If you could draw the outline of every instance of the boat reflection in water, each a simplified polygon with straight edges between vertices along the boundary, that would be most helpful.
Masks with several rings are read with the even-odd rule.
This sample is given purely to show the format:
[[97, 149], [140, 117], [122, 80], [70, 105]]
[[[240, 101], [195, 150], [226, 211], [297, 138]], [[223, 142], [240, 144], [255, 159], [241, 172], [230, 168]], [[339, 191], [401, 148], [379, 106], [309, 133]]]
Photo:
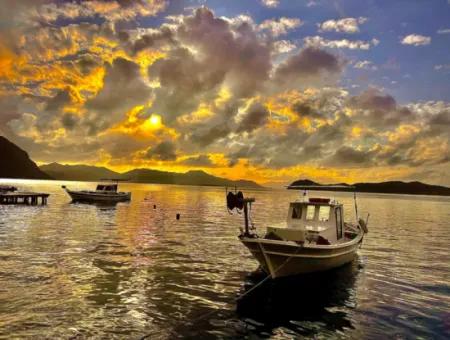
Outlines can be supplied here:
[[[356, 299], [354, 286], [361, 266], [357, 258], [353, 262], [338, 268], [328, 271], [289, 277], [266, 281], [254, 289], [261, 281], [265, 277], [264, 273], [258, 271], [250, 275], [242, 293], [243, 297], [237, 300], [237, 313], [240, 319], [245, 321], [251, 333], [255, 333], [262, 336], [282, 331], [286, 335], [294, 335], [313, 336], [317, 334], [324, 335], [324, 330], [330, 331], [330, 335], [353, 328], [351, 318], [348, 314], [349, 308], [356, 306]], [[319, 331], [317, 324], [321, 325]]]

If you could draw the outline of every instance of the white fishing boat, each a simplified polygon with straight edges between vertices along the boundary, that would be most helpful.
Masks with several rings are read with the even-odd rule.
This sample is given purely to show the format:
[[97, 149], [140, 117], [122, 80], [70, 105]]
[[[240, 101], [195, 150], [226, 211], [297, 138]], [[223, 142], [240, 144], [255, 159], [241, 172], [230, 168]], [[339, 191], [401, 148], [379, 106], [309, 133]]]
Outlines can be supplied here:
[[78, 191], [70, 190], [65, 186], [61, 186], [69, 195], [72, 199], [72, 201], [95, 202], [112, 203], [125, 201], [129, 201], [131, 198], [131, 192], [119, 192], [117, 183], [109, 184], [98, 184], [95, 191], [83, 190]]
[[[242, 192], [235, 193], [227, 192], [227, 206], [230, 212], [234, 209], [244, 210], [245, 227], [239, 236], [240, 241], [244, 244], [259, 263], [262, 269], [273, 278], [285, 277], [294, 275], [324, 271], [338, 267], [350, 262], [354, 259], [358, 248], [362, 242], [367, 229], [368, 215], [366, 221], [357, 217], [357, 223], [344, 223], [344, 205], [328, 198], [309, 198], [305, 195], [302, 199], [290, 203], [285, 225], [267, 226], [265, 236], [258, 235], [249, 215], [254, 198], [244, 198]], [[355, 210], [357, 215], [356, 194], [355, 196]]]

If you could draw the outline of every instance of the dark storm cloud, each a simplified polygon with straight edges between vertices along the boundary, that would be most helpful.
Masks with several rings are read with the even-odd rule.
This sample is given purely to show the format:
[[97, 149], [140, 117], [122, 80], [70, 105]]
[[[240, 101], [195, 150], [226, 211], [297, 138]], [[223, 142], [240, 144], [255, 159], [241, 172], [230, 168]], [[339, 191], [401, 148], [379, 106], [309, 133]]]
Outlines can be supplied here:
[[306, 47], [297, 54], [290, 57], [275, 69], [274, 80], [277, 84], [291, 87], [296, 86], [306, 86], [315, 82], [313, 81], [325, 82], [329, 80], [328, 78], [333, 79], [342, 72], [345, 62], [329, 52], [313, 47]]
[[[160, 30], [156, 29], [147, 34], [141, 36], [132, 43], [130, 47], [129, 47], [134, 54], [139, 52], [145, 49], [149, 49], [160, 48], [167, 45], [174, 45], [176, 44], [173, 31], [169, 27], [165, 26], [161, 26]], [[119, 32], [119, 38], [123, 41], [128, 41], [130, 37], [126, 32]]]
[[102, 148], [111, 156], [113, 160], [118, 160], [122, 159], [129, 160], [132, 153], [138, 150], [148, 150], [148, 142], [144, 139], [137, 139], [132, 136], [126, 134], [115, 132], [116, 133], [107, 134], [101, 138], [103, 146]]
[[294, 112], [298, 114], [301, 117], [322, 118], [323, 118], [323, 115], [311, 106], [306, 103], [302, 102], [296, 102], [292, 104], [292, 108]]
[[109, 110], [113, 110], [123, 106], [130, 106], [126, 104], [140, 103], [146, 100], [149, 94], [149, 90], [141, 78], [139, 65], [133, 62], [123, 58], [117, 58], [113, 60], [112, 64], [106, 64], [106, 74], [104, 80], [104, 85], [96, 97], [88, 101], [85, 106], [89, 109], [104, 111]]
[[176, 160], [177, 157], [176, 152], [176, 148], [174, 144], [170, 141], [163, 141], [155, 146], [148, 149], [146, 155], [147, 158], [157, 160], [168, 161], [172, 160]]
[[248, 109], [245, 114], [243, 118], [240, 122], [236, 131], [237, 133], [246, 132], [251, 132], [256, 129], [265, 125], [268, 120], [269, 112], [265, 106], [258, 102], [254, 102]]
[[20, 106], [22, 98], [20, 96], [0, 95], [0, 129], [6, 127], [6, 123], [14, 119], [19, 118], [21, 114], [21, 110]]
[[59, 111], [66, 105], [70, 103], [71, 103], [71, 96], [68, 88], [57, 92], [54, 97], [51, 98], [47, 101], [46, 106], [46, 111], [54, 112], [58, 112]]
[[195, 131], [189, 135], [189, 141], [190, 141], [202, 147], [207, 146], [217, 140], [225, 137], [232, 131], [230, 125], [221, 123], [213, 126], [211, 126], [208, 124], [197, 125]]
[[[310, 131], [299, 125], [297, 121], [290, 122], [282, 134], [274, 133], [269, 129], [259, 129], [246, 139], [237, 136], [228, 144], [241, 146], [232, 147], [227, 156], [231, 165], [236, 164], [239, 159], [249, 159], [251, 164], [261, 166], [273, 168], [280, 168], [304, 164], [318, 164], [322, 158], [326, 157], [345, 142], [346, 135], [351, 127], [351, 121], [341, 112], [342, 108], [339, 104], [342, 100], [340, 92], [327, 89], [311, 97], [307, 97], [305, 102], [295, 102], [303, 112], [308, 113], [308, 118], [312, 119], [311, 124], [315, 126], [314, 130]], [[327, 112], [320, 119], [331, 118], [332, 124], [323, 122], [319, 125], [315, 124], [314, 119], [319, 118], [315, 112]]]
[[229, 161], [229, 166], [232, 167], [236, 165], [241, 158], [252, 158], [252, 151], [253, 147], [251, 146], [246, 145], [241, 147], [240, 147], [236, 150], [228, 154], [227, 157]]
[[77, 122], [77, 118], [75, 115], [68, 113], [67, 113], [63, 115], [61, 119], [61, 122], [64, 128], [71, 130], [76, 126]]
[[406, 107], [398, 106], [394, 98], [388, 94], [384, 94], [380, 90], [373, 88], [369, 88], [369, 89], [356, 96], [349, 98], [347, 105], [356, 110], [357, 114], [355, 118], [361, 120], [367, 124], [379, 126], [390, 127], [398, 125], [403, 121], [409, 121], [416, 118], [412, 112]]
[[196, 10], [194, 15], [185, 17], [183, 23], [177, 28], [177, 35], [182, 43], [192, 46], [198, 50], [206, 67], [213, 72], [226, 70], [227, 76], [227, 83], [231, 86], [233, 94], [238, 97], [247, 97], [253, 94], [268, 78], [272, 66], [271, 61], [271, 47], [260, 40], [252, 27], [246, 21], [235, 27], [231, 27], [228, 21], [214, 16], [211, 10], [203, 7]]
[[371, 163], [372, 157], [371, 152], [357, 150], [351, 147], [347, 146], [342, 146], [336, 150], [332, 156], [324, 160], [324, 165], [328, 166], [349, 168], [354, 167], [363, 167], [367, 166]]
[[197, 155], [199, 156], [190, 157], [182, 161], [180, 164], [191, 166], [206, 167], [212, 167], [215, 165], [214, 164], [208, 155]]
[[[280, 168], [295, 165], [317, 156], [313, 154], [303, 155], [304, 144], [308, 137], [307, 133], [299, 127], [293, 125], [283, 134], [273, 134], [270, 130], [262, 129], [258, 130], [242, 143], [235, 143], [240, 146], [233, 147], [227, 155], [231, 167], [241, 159], [248, 159], [254, 165], [263, 166], [273, 168]], [[239, 136], [237, 136], [235, 141], [239, 141]]]
[[137, 105], [145, 103], [149, 97], [150, 90], [144, 82], [141, 77], [139, 65], [133, 62], [123, 58], [115, 58], [111, 64], [106, 63], [106, 73], [104, 79], [104, 86], [95, 97], [87, 101], [85, 106], [91, 112], [85, 120], [85, 124], [89, 127], [91, 135], [108, 127], [112, 124], [121, 120], [127, 112]]
[[167, 123], [170, 123], [180, 115], [191, 112], [197, 108], [200, 102], [213, 99], [224, 79], [225, 75], [225, 70], [215, 70], [213, 72], [200, 61], [197, 61], [189, 50], [185, 48], [179, 48], [172, 52], [168, 58], [157, 60], [149, 69], [150, 78], [159, 80], [161, 87], [154, 90], [154, 94], [155, 100], [152, 108], [157, 112], [163, 114]]
[[101, 65], [97, 57], [96, 59], [95, 56], [91, 54], [83, 54], [77, 59], [76, 64], [82, 74], [87, 75], [95, 68]]

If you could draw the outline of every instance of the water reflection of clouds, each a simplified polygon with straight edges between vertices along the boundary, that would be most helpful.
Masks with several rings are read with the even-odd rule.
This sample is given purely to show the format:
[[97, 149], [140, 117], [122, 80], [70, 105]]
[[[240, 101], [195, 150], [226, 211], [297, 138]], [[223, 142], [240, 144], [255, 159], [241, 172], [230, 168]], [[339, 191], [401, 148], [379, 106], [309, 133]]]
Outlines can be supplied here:
[[[126, 337], [139, 337], [146, 334], [169, 337], [213, 335], [227, 337], [271, 336], [276, 337], [324, 337], [340, 335], [352, 337], [381, 335], [383, 327], [406, 337], [416, 334], [433, 337], [445, 334], [443, 311], [448, 310], [448, 281], [450, 257], [448, 250], [448, 200], [406, 199], [369, 194], [358, 195], [359, 212], [370, 211], [369, 232], [360, 251], [359, 260], [337, 274], [307, 281], [297, 280], [287, 284], [268, 286], [245, 302], [239, 302], [237, 314], [234, 298], [244, 291], [245, 276], [258, 265], [236, 238], [243, 216], [229, 215], [225, 208], [225, 188], [215, 188], [154, 185], [124, 184], [122, 189], [133, 192], [131, 202], [110, 207], [70, 204], [70, 199], [60, 186], [65, 183], [48, 181], [32, 181], [22, 184], [39, 191], [51, 192], [49, 203], [46, 207], [0, 207], [0, 255], [3, 263], [0, 277], [2, 305], [11, 312], [2, 315], [0, 334], [18, 335], [27, 324], [44, 325], [50, 319], [59, 318], [52, 327], [36, 326], [36, 333], [56, 338], [72, 326], [74, 335], [100, 337], [114, 336], [119, 332]], [[297, 191], [244, 191], [245, 195], [257, 197], [253, 206], [254, 220], [260, 234], [267, 226], [285, 221], [288, 202], [300, 197]], [[332, 193], [346, 208], [346, 220], [354, 218], [352, 193]], [[74, 187], [91, 188], [93, 183], [70, 183]], [[211, 316], [197, 322], [198, 318], [212, 311]], [[181, 220], [175, 220], [176, 213], [181, 213]], [[313, 193], [320, 198], [328, 193]], [[364, 271], [357, 266], [364, 261]]]

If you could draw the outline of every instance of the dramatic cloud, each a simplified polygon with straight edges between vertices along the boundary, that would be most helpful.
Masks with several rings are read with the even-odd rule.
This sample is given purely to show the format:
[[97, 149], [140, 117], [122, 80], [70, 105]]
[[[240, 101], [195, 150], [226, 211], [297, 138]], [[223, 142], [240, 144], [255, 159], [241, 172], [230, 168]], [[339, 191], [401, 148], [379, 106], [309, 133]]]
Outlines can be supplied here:
[[420, 46], [429, 45], [431, 42], [431, 37], [424, 36], [416, 34], [411, 34], [407, 36], [406, 36], [401, 40], [401, 44], [406, 45]]
[[[314, 25], [303, 16], [322, 7], [306, 8], [308, 1], [303, 3], [300, 11], [287, 12], [278, 1], [265, 1], [266, 7], [257, 7], [262, 15], [256, 16], [252, 9], [234, 17], [220, 17], [207, 7], [177, 12], [175, 5], [166, 16], [167, 1], [30, 1], [7, 2], [0, 16], [0, 132], [30, 152], [32, 158], [39, 162], [81, 162], [111, 167], [119, 171], [142, 167], [176, 171], [203, 168], [216, 175], [284, 183], [302, 176], [325, 181], [404, 179], [414, 178], [429, 179], [437, 183], [448, 183], [442, 174], [449, 165], [450, 125], [450, 107], [446, 101], [397, 101], [388, 91], [380, 89], [386, 75], [383, 71], [408, 73], [416, 81], [403, 83], [405, 96], [414, 96], [419, 90], [410, 90], [407, 83], [420, 83], [414, 72], [402, 63], [402, 56], [393, 52], [387, 56], [384, 48], [368, 55], [370, 49], [379, 44], [376, 38], [342, 39], [327, 39], [321, 36], [300, 37], [297, 33]], [[325, 34], [358, 33], [366, 17], [324, 21], [318, 29]], [[448, 66], [443, 58], [431, 60], [426, 66], [428, 76], [445, 77]], [[433, 98], [444, 92], [437, 81], [433, 86]], [[421, 45], [417, 38], [407, 38], [409, 44]], [[357, 94], [350, 84], [357, 84], [361, 90]], [[428, 72], [433, 64], [436, 72]], [[434, 44], [440, 45], [441, 36]], [[405, 51], [399, 43], [397, 49]]]
[[257, 102], [252, 104], [246, 111], [244, 116], [239, 123], [239, 125], [236, 131], [237, 133], [244, 132], [250, 132], [260, 127], [264, 126], [268, 119], [269, 115], [267, 108], [260, 103]]
[[357, 18], [345, 18], [337, 20], [328, 20], [318, 25], [320, 33], [321, 32], [333, 31], [343, 33], [356, 33], [360, 31], [359, 26], [367, 21], [367, 18], [363, 17]]
[[289, 86], [301, 86], [305, 87], [309, 82], [318, 81], [322, 82], [337, 75], [342, 71], [344, 64], [338, 57], [325, 51], [312, 47], [307, 47], [299, 53], [288, 58], [287, 60], [277, 67], [274, 76], [275, 81], [280, 84], [286, 84]]
[[[271, 60], [272, 47], [260, 40], [251, 26], [244, 22], [237, 27], [231, 26], [229, 22], [223, 19], [215, 17], [211, 11], [205, 8], [200, 8], [193, 15], [181, 18], [174, 30], [174, 38], [177, 42], [176, 47], [169, 51], [167, 57], [156, 61], [149, 69], [150, 80], [159, 82], [160, 86], [154, 90], [154, 100], [153, 109], [160, 114], [169, 122], [184, 114], [189, 114], [196, 110], [202, 102], [211, 102], [225, 87], [229, 91], [234, 103], [222, 106], [224, 118], [235, 115], [239, 99], [250, 97], [263, 86], [264, 82], [269, 79], [269, 73], [272, 67]], [[217, 103], [213, 103], [214, 108], [219, 110]]]
[[292, 30], [299, 27], [303, 25], [303, 22], [297, 18], [292, 18], [282, 17], [278, 19], [265, 20], [258, 26], [259, 30], [266, 30], [270, 32], [274, 37], [278, 37], [278, 36], [287, 34], [289, 30]]
[[372, 156], [371, 154], [364, 150], [363, 151], [357, 150], [347, 146], [342, 146], [334, 152], [332, 156], [324, 160], [324, 165], [328, 166], [337, 167], [355, 167], [368, 166], [371, 164]]
[[164, 10], [167, 4], [165, 0], [133, 0], [135, 1], [120, 0], [106, 1], [94, 0], [77, 3], [73, 2], [51, 3], [43, 5], [34, 15], [32, 19], [41, 20], [48, 22], [56, 21], [58, 19], [72, 19], [80, 17], [91, 17], [98, 16], [112, 21], [121, 20], [128, 20], [138, 16], [152, 16]]
[[413, 113], [408, 108], [404, 107], [398, 106], [395, 99], [391, 95], [383, 93], [377, 89], [373, 88], [370, 88], [359, 95], [349, 98], [348, 105], [351, 109], [356, 109], [359, 114], [351, 117], [357, 120], [363, 120], [371, 126], [395, 126], [405, 121], [407, 121], [413, 118]]
[[208, 155], [197, 155], [199, 156], [195, 156], [184, 159], [181, 163], [182, 164], [195, 167], [210, 167], [214, 166], [214, 164], [211, 159]]
[[293, 43], [287, 40], [280, 40], [274, 42], [274, 50], [275, 52], [280, 54], [283, 53], [288, 53], [297, 48], [297, 46]]
[[96, 96], [86, 102], [86, 107], [90, 112], [88, 122], [91, 133], [95, 133], [110, 126], [112, 123], [116, 123], [122, 118], [124, 113], [130, 110], [137, 105], [146, 101], [149, 97], [150, 91], [142, 79], [139, 66], [135, 63], [126, 59], [118, 58], [113, 60], [112, 64], [106, 64], [106, 70], [103, 87]]
[[311, 36], [304, 38], [304, 41], [307, 46], [323, 47], [332, 48], [339, 48], [356, 49], [367, 50], [374, 46], [378, 46], [380, 40], [374, 39], [370, 40], [372, 41], [352, 40], [345, 39], [339, 40], [328, 40], [320, 36]]
[[155, 146], [148, 149], [145, 155], [149, 158], [164, 161], [174, 160], [177, 158], [175, 145], [172, 142], [168, 141], [163, 141]]

